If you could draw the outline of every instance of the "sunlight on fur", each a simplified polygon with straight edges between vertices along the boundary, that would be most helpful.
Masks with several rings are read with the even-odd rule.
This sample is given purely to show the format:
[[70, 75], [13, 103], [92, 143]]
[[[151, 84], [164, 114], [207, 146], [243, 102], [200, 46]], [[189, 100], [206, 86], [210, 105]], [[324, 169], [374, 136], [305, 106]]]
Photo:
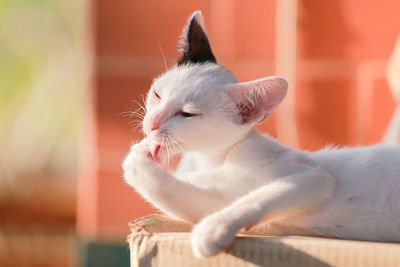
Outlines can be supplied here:
[[[147, 95], [143, 118], [143, 128], [146, 138], [131, 147], [130, 152], [123, 163], [125, 181], [156, 207], [169, 216], [195, 224], [192, 234], [192, 247], [194, 255], [200, 258], [215, 255], [233, 242], [235, 235], [240, 229], [260, 223], [269, 224], [266, 234], [321, 236], [365, 240], [388, 241], [400, 241], [400, 146], [385, 147], [377, 146], [348, 149], [325, 149], [315, 153], [294, 150], [282, 145], [267, 135], [255, 131], [254, 126], [269, 117], [286, 95], [288, 84], [283, 77], [269, 77], [242, 83], [229, 71], [217, 63], [208, 40], [200, 12], [196, 11], [191, 15], [182, 35], [180, 54], [177, 64], [154, 81]], [[182, 159], [175, 173], [170, 173], [158, 164], [176, 154], [182, 154]]]

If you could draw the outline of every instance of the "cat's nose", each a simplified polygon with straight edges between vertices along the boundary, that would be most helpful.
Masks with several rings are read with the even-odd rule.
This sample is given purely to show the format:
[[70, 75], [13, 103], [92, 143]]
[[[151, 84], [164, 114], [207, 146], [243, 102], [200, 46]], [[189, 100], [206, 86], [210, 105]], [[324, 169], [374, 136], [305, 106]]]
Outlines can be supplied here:
[[144, 128], [144, 129], [147, 134], [151, 132], [159, 129], [159, 126], [160, 124], [153, 120], [144, 120], [143, 124]]
[[152, 123], [150, 127], [150, 131], [153, 131], [158, 129], [159, 127], [156, 123]]

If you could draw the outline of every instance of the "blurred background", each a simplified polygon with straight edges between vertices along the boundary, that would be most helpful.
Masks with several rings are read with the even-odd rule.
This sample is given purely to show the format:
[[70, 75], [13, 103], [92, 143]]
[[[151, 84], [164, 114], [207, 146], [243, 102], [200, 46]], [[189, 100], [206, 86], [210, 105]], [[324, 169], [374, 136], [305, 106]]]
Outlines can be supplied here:
[[329, 145], [339, 146], [364, 145], [382, 142], [395, 112], [396, 82], [400, 63], [395, 58], [395, 48], [400, 29], [400, 2], [396, 0], [371, 1], [353, 0], [322, 1], [304, 0], [264, 0], [242, 1], [237, 0], [159, 1], [119, 0], [0, 0], [0, 266], [129, 266], [129, 257], [126, 236], [129, 232], [128, 222], [156, 211], [123, 182], [120, 165], [132, 142], [142, 137], [123, 113], [137, 109], [153, 78], [164, 71], [162, 49], [169, 67], [175, 64], [178, 37], [189, 15], [195, 10], [202, 10], [210, 41], [218, 62], [228, 68], [243, 81], [274, 75], [282, 75], [290, 80], [289, 95], [270, 119], [257, 127], [290, 147], [314, 151]]

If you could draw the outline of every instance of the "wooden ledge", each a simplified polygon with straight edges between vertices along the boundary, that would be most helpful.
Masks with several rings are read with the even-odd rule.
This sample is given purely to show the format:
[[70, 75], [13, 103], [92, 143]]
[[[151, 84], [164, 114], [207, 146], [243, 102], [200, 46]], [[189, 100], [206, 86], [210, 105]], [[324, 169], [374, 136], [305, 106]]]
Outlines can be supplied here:
[[191, 225], [187, 223], [170, 219], [166, 216], [152, 215], [130, 222], [131, 234], [127, 237], [130, 245], [131, 267], [156, 266], [193, 267], [200, 266], [234, 266], [238, 267], [247, 266], [294, 266], [298, 267], [325, 266], [357, 266], [361, 267], [392, 266], [400, 266], [400, 244], [356, 241], [310, 237], [275, 237], [238, 235], [231, 249], [216, 256], [205, 259], [198, 259], [194, 257], [191, 250], [190, 235]]

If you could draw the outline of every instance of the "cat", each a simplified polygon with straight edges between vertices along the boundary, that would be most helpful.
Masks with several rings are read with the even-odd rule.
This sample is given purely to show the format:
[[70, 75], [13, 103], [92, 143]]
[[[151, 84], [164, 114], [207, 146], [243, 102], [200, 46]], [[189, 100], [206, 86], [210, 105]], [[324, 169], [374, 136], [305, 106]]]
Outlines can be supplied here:
[[[288, 84], [284, 78], [274, 76], [242, 83], [229, 71], [217, 63], [210, 46], [200, 11], [196, 11], [190, 17], [182, 35], [180, 57], [176, 65], [154, 80], [147, 95], [145, 106], [147, 110], [143, 122], [143, 128], [146, 138], [133, 146], [123, 163], [125, 181], [156, 207], [169, 216], [195, 224], [191, 234], [192, 249], [195, 256], [201, 258], [215, 255], [233, 242], [236, 233], [241, 229], [261, 223], [265, 224], [265, 234], [276, 235], [302, 235], [364, 240], [400, 242], [400, 146], [384, 147], [378, 145], [362, 148], [326, 149], [316, 152], [299, 151], [286, 147], [267, 135], [255, 131], [254, 126], [268, 118], [286, 95]], [[172, 155], [182, 153], [181, 161], [173, 175], [158, 163]]]

